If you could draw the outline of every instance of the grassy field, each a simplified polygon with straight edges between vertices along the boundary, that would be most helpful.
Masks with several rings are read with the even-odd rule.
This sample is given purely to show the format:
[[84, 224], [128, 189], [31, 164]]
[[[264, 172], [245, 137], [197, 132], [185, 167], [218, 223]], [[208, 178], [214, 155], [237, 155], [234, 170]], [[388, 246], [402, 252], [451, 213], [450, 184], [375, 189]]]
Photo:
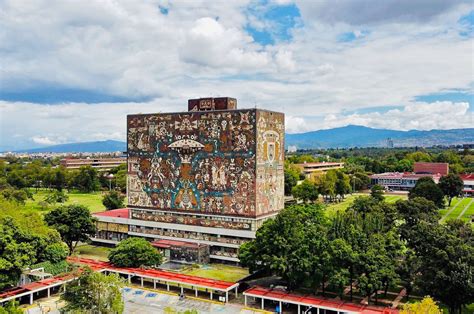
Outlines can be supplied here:
[[[328, 204], [326, 208], [326, 212], [329, 217], [333, 217], [337, 212], [346, 210], [352, 203], [356, 197], [361, 196], [367, 196], [367, 194], [352, 194], [354, 195], [349, 195], [341, 202], [332, 204]], [[390, 203], [394, 203], [398, 200], [402, 199], [406, 199], [408, 198], [404, 195], [384, 195], [386, 202]]]
[[440, 221], [442, 222], [451, 219], [460, 219], [464, 221], [470, 221], [472, 215], [474, 215], [474, 198], [466, 198], [454, 198], [452, 201], [451, 206], [445, 209], [439, 210], [442, 217]]
[[75, 251], [73, 255], [76, 256], [104, 261], [108, 261], [108, 255], [111, 249], [107, 247], [84, 244], [85, 245], [78, 246]]
[[[65, 205], [76, 204], [80, 204], [88, 207], [91, 212], [96, 212], [105, 211], [105, 208], [102, 203], [102, 192], [86, 193], [82, 193], [72, 192], [67, 194], [69, 198]], [[49, 208], [45, 209], [39, 203], [45, 200], [43, 199], [48, 195], [49, 191], [47, 190], [39, 190], [37, 193], [35, 189], [30, 189], [33, 193], [34, 200], [28, 199], [25, 205], [28, 209], [40, 210], [48, 210], [54, 207], [50, 205]]]
[[228, 281], [235, 282], [249, 274], [248, 269], [243, 268], [235, 266], [220, 264], [210, 264], [204, 266], [200, 268], [193, 269], [183, 272], [184, 274], [198, 276], [206, 278]]

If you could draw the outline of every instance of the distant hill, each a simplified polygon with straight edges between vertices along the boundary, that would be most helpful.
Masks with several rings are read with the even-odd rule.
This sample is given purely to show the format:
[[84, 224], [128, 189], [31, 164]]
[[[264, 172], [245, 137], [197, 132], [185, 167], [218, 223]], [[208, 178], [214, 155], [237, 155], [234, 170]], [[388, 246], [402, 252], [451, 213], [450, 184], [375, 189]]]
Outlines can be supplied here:
[[335, 148], [364, 147], [385, 147], [387, 144], [387, 137], [392, 139], [395, 147], [420, 146], [449, 145], [470, 143], [474, 143], [474, 128], [443, 130], [420, 131], [418, 130], [402, 131], [382, 129], [377, 129], [361, 126], [349, 125], [344, 127], [309, 132], [296, 134], [287, 134], [285, 140], [286, 147], [291, 146], [295, 146], [299, 149], [310, 148]]
[[[420, 146], [449, 145], [470, 143], [474, 143], [474, 128], [462, 129], [421, 131], [416, 130], [406, 131], [401, 131], [381, 129], [375, 129], [361, 126], [349, 125], [344, 127], [309, 132], [296, 134], [286, 134], [285, 143], [286, 147], [291, 146], [295, 146], [299, 149], [318, 148], [338, 148], [361, 147], [385, 147], [387, 144], [387, 138], [392, 138], [395, 147], [404, 146]], [[75, 152], [79, 153], [90, 152], [107, 152], [126, 151], [126, 142], [111, 140], [101, 141], [63, 144], [39, 148], [20, 150], [16, 152], [39, 153], [62, 153]]]
[[63, 144], [46, 147], [20, 150], [16, 152], [37, 153], [70, 153], [77, 152], [75, 153], [96, 152], [109, 152], [126, 151], [126, 143], [121, 141], [109, 140], [104, 141], [85, 142], [77, 143], [73, 143]]

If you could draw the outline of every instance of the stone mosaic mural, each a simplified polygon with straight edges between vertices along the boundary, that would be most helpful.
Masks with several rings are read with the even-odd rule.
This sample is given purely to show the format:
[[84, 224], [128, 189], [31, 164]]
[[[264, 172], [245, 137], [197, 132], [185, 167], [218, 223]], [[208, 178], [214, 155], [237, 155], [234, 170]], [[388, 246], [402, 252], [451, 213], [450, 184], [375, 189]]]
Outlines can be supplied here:
[[[128, 116], [128, 187], [129, 205], [133, 207], [251, 217], [283, 208], [283, 203], [272, 198], [272, 193], [283, 191], [283, 114], [273, 113], [253, 109], [247, 110], [192, 112], [166, 114], [134, 115]], [[256, 206], [258, 197], [264, 202]], [[261, 178], [257, 178], [257, 170], [260, 174]]]

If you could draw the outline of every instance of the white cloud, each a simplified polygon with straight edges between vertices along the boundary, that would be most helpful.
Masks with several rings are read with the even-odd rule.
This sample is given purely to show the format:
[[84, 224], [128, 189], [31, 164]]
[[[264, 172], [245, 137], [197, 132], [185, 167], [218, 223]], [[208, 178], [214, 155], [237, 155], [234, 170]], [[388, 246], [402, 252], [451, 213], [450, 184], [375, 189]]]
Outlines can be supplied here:
[[432, 103], [415, 102], [405, 106], [401, 109], [396, 109], [390, 110], [384, 113], [375, 112], [363, 114], [337, 115], [333, 114], [325, 116], [324, 123], [324, 127], [329, 128], [342, 126], [350, 124], [386, 129], [407, 130], [417, 129], [420, 130], [443, 129], [470, 128], [474, 127], [474, 117], [473, 113], [469, 111], [469, 104], [464, 102], [454, 102], [445, 101]]
[[37, 144], [42, 145], [53, 145], [59, 143], [57, 142], [52, 140], [47, 137], [34, 136], [36, 137], [32, 137], [32, 141]]
[[[382, 1], [295, 1], [301, 12], [304, 26], [291, 31], [292, 39], [265, 46], [253, 41], [245, 29], [248, 24], [262, 30], [268, 28], [268, 22], [245, 14], [250, 1], [190, 1], [178, 2], [156, 1], [99, 1], [67, 2], [51, 0], [28, 2], [9, 0], [0, 3], [0, 57], [2, 61], [0, 83], [3, 91], [18, 91], [31, 86], [47, 90], [50, 86], [82, 89], [134, 99], [155, 99], [144, 103], [103, 103], [99, 104], [69, 103], [49, 105], [5, 101], [0, 103], [0, 146], [31, 145], [33, 136], [57, 142], [103, 139], [123, 139], [125, 134], [125, 115], [129, 113], [185, 110], [187, 98], [211, 96], [230, 96], [238, 98], [239, 107], [255, 107], [284, 111], [287, 115], [287, 129], [292, 132], [305, 131], [353, 123], [402, 129], [458, 127], [457, 123], [440, 117], [449, 112], [465, 113], [456, 118], [460, 126], [472, 125], [472, 113], [459, 103], [423, 104], [414, 102], [416, 96], [452, 90], [472, 91], [472, 39], [460, 36], [459, 17], [470, 11], [462, 1]], [[345, 115], [344, 112], [386, 106], [404, 106], [403, 110], [393, 112]], [[338, 43], [338, 35], [352, 31], [359, 39], [348, 43]], [[269, 5], [289, 4], [286, 0], [277, 0]], [[161, 14], [159, 6], [168, 8], [168, 15]], [[431, 110], [425, 119], [422, 114], [429, 106]]]
[[381, 1], [367, 0], [354, 0], [348, 1], [344, 0], [322, 1], [317, 1], [297, 0], [296, 2], [300, 8], [304, 17], [311, 19], [320, 20], [329, 23], [344, 23], [356, 25], [364, 25], [377, 23], [390, 22], [402, 23], [407, 22], [422, 22], [430, 20], [460, 5], [468, 6], [470, 2], [467, 0], [388, 0]]

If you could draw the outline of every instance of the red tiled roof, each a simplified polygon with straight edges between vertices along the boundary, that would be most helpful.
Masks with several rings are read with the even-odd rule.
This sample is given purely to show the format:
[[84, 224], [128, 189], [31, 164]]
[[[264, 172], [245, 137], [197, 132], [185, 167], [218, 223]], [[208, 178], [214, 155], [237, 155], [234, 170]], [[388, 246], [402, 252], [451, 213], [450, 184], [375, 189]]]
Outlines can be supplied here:
[[461, 174], [460, 176], [462, 180], [474, 180], [474, 174], [472, 173], [468, 173], [470, 174]]
[[110, 210], [102, 212], [95, 213], [92, 215], [97, 216], [103, 216], [121, 218], [129, 218], [129, 208], [120, 208], [122, 209], [118, 209]]
[[291, 294], [287, 292], [279, 290], [274, 290], [257, 286], [249, 289], [244, 292], [244, 295], [247, 295], [272, 299], [288, 303], [307, 305], [323, 308], [326, 308], [330, 310], [343, 312], [346, 311], [355, 312], [363, 314], [399, 314], [398, 310], [394, 309], [371, 306], [363, 305], [341, 301], [324, 299], [309, 295], [303, 295]]
[[417, 173], [424, 173], [439, 174], [443, 176], [448, 174], [449, 172], [449, 164], [447, 163], [440, 163], [420, 162], [415, 162], [414, 165], [414, 172]]
[[33, 291], [42, 288], [46, 288], [53, 285], [58, 283], [62, 283], [72, 278], [74, 276], [70, 274], [69, 275], [57, 276], [48, 278], [27, 284], [20, 287], [16, 287], [0, 292], [0, 299], [2, 299], [21, 294], [29, 291]]
[[237, 284], [233, 282], [229, 282], [220, 280], [216, 280], [195, 276], [180, 274], [161, 270], [134, 268], [124, 268], [116, 267], [109, 263], [90, 259], [73, 257], [68, 257], [68, 261], [88, 266], [95, 270], [107, 270], [150, 277], [165, 281], [173, 282], [183, 284], [202, 287], [224, 291], [227, 291], [237, 286]]

